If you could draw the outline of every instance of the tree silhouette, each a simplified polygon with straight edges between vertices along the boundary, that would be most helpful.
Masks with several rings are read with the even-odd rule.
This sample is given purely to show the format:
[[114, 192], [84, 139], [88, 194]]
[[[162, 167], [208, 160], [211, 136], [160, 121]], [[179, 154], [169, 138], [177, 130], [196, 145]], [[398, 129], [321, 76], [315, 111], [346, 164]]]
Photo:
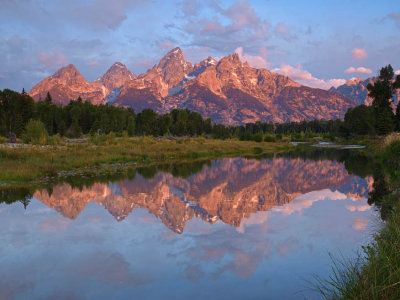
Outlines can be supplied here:
[[373, 84], [368, 84], [367, 88], [368, 90], [368, 94], [373, 100], [372, 106], [374, 110], [376, 123], [375, 124], [376, 130], [378, 134], [386, 134], [393, 131], [395, 126], [394, 119], [394, 115], [392, 107], [392, 100], [393, 94], [396, 89], [397, 85], [397, 81], [394, 80], [394, 72], [392, 66], [389, 64], [388, 66], [381, 68], [377, 81]]

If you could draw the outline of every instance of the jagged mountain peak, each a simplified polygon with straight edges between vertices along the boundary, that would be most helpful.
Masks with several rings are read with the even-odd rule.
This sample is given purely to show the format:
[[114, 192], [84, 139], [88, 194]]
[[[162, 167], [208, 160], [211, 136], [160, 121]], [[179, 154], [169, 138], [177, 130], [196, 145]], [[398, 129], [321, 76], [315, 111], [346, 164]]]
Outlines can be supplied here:
[[111, 66], [114, 67], [126, 68], [126, 64], [125, 66], [124, 64], [120, 62], [116, 62]]
[[183, 65], [186, 61], [185, 62], [184, 57], [182, 51], [179, 47], [176, 47], [168, 52], [159, 62], [157, 66], [161, 71], [172, 61], [176, 61], [182, 63]]
[[364, 81], [365, 81], [364, 79], [360, 78], [350, 78], [352, 79], [348, 80], [345, 84], [349, 86], [351, 85], [355, 85], [359, 84]]
[[65, 83], [70, 84], [81, 81], [87, 82], [78, 70], [73, 64], [66, 65], [68, 66], [63, 67], [51, 76], [54, 78], [64, 79], [68, 82]]
[[193, 67], [191, 63], [186, 61], [183, 55], [182, 51], [178, 46], [167, 53], [160, 61], [157, 66], [157, 68], [163, 80], [168, 86], [170, 88], [175, 86], [182, 82], [182, 81], [189, 73], [193, 71]]
[[110, 91], [116, 88], [119, 88], [127, 81], [133, 80], [137, 78], [137, 76], [128, 70], [126, 66], [120, 62], [115, 62], [107, 71], [104, 75], [97, 80], [103, 84]]

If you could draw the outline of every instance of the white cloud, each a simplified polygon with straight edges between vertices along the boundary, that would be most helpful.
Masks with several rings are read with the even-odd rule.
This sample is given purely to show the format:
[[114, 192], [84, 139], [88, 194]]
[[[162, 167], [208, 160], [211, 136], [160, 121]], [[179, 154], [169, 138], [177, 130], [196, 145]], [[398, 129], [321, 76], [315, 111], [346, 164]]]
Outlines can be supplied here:
[[355, 49], [351, 50], [351, 55], [352, 53], [353, 58], [358, 60], [367, 58], [368, 56], [365, 49], [363, 48], [353, 48]]
[[270, 66], [270, 62], [269, 64], [266, 59], [261, 56], [253, 56], [248, 54], [244, 54], [243, 52], [243, 48], [242, 47], [238, 47], [234, 52], [238, 54], [241, 61], [245, 62], [247, 61], [251, 67], [258, 68], [267, 68]]
[[292, 79], [304, 85], [316, 88], [327, 89], [333, 86], [337, 87], [345, 83], [347, 81], [344, 79], [333, 79], [325, 80], [313, 77], [311, 73], [303, 69], [301, 65], [295, 67], [288, 65], [283, 64], [280, 68], [276, 68], [271, 71], [287, 76]]
[[271, 210], [280, 212], [285, 215], [290, 215], [296, 212], [301, 213], [303, 209], [310, 207], [316, 202], [328, 199], [333, 200], [346, 200], [348, 197], [344, 194], [338, 191], [333, 191], [329, 189], [325, 189], [323, 190], [315, 191], [304, 194], [299, 196], [283, 206], [275, 207]]
[[372, 70], [368, 68], [362, 67], [356, 67], [358, 68], [353, 67], [349, 67], [349, 68], [345, 70], [345, 73], [356, 73], [371, 74], [372, 72]]

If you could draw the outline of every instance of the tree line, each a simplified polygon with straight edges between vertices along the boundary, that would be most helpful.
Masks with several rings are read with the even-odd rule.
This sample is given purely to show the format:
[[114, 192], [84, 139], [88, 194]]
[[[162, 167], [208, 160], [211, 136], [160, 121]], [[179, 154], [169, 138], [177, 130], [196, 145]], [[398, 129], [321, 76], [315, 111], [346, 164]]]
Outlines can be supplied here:
[[220, 124], [213, 124], [211, 119], [203, 119], [199, 113], [188, 110], [175, 109], [166, 114], [158, 114], [151, 109], [146, 109], [136, 114], [133, 109], [106, 105], [94, 105], [79, 98], [65, 106], [55, 105], [49, 92], [44, 100], [36, 102], [24, 91], [20, 93], [7, 89], [0, 91], [0, 135], [7, 137], [13, 134], [20, 138], [26, 131], [26, 126], [30, 120], [37, 120], [41, 122], [50, 136], [57, 134], [68, 137], [75, 138], [88, 134], [107, 134], [111, 132], [118, 134], [125, 133], [130, 136], [145, 135], [162, 136], [166, 135], [179, 136], [189, 136], [210, 135], [216, 138], [227, 138], [236, 137], [242, 140], [252, 140], [259, 141], [278, 138], [283, 135], [292, 135], [306, 137], [316, 135], [328, 135], [332, 137], [340, 136], [346, 138], [361, 135], [383, 135], [395, 130], [400, 131], [400, 104], [397, 105], [396, 113], [393, 112], [393, 95], [400, 86], [400, 75], [395, 76], [392, 66], [388, 65], [380, 70], [380, 74], [374, 85], [368, 84], [368, 94], [373, 100], [372, 106], [362, 105], [349, 109], [345, 116], [344, 120], [318, 120], [284, 123], [258, 122], [235, 126], [228, 126]]

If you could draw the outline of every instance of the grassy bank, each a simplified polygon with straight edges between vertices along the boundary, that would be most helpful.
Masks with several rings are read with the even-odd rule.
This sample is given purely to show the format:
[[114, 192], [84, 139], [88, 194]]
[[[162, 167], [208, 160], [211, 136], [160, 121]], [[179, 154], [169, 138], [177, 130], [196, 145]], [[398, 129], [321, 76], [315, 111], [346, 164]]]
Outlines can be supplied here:
[[370, 194], [369, 202], [375, 204], [379, 209], [384, 223], [381, 230], [376, 235], [372, 243], [362, 248], [362, 252], [357, 261], [334, 262], [333, 275], [327, 280], [322, 280], [318, 287], [323, 296], [327, 299], [400, 299], [400, 134], [393, 134], [385, 138], [377, 148], [376, 159], [377, 170], [374, 176], [374, 189]]
[[139, 166], [182, 160], [193, 160], [226, 156], [252, 155], [266, 153], [287, 151], [293, 148], [289, 143], [283, 142], [269, 143], [265, 142], [241, 141], [233, 139], [219, 140], [201, 138], [183, 138], [170, 140], [161, 138], [157, 139], [151, 137], [121, 138], [110, 136], [100, 140], [92, 139], [85, 143], [80, 143], [49, 145], [27, 145], [11, 148], [6, 144], [0, 145], [0, 184], [9, 185], [25, 184], [46, 177], [57, 177], [61, 171], [87, 170], [91, 168], [104, 165], [134, 163]]

